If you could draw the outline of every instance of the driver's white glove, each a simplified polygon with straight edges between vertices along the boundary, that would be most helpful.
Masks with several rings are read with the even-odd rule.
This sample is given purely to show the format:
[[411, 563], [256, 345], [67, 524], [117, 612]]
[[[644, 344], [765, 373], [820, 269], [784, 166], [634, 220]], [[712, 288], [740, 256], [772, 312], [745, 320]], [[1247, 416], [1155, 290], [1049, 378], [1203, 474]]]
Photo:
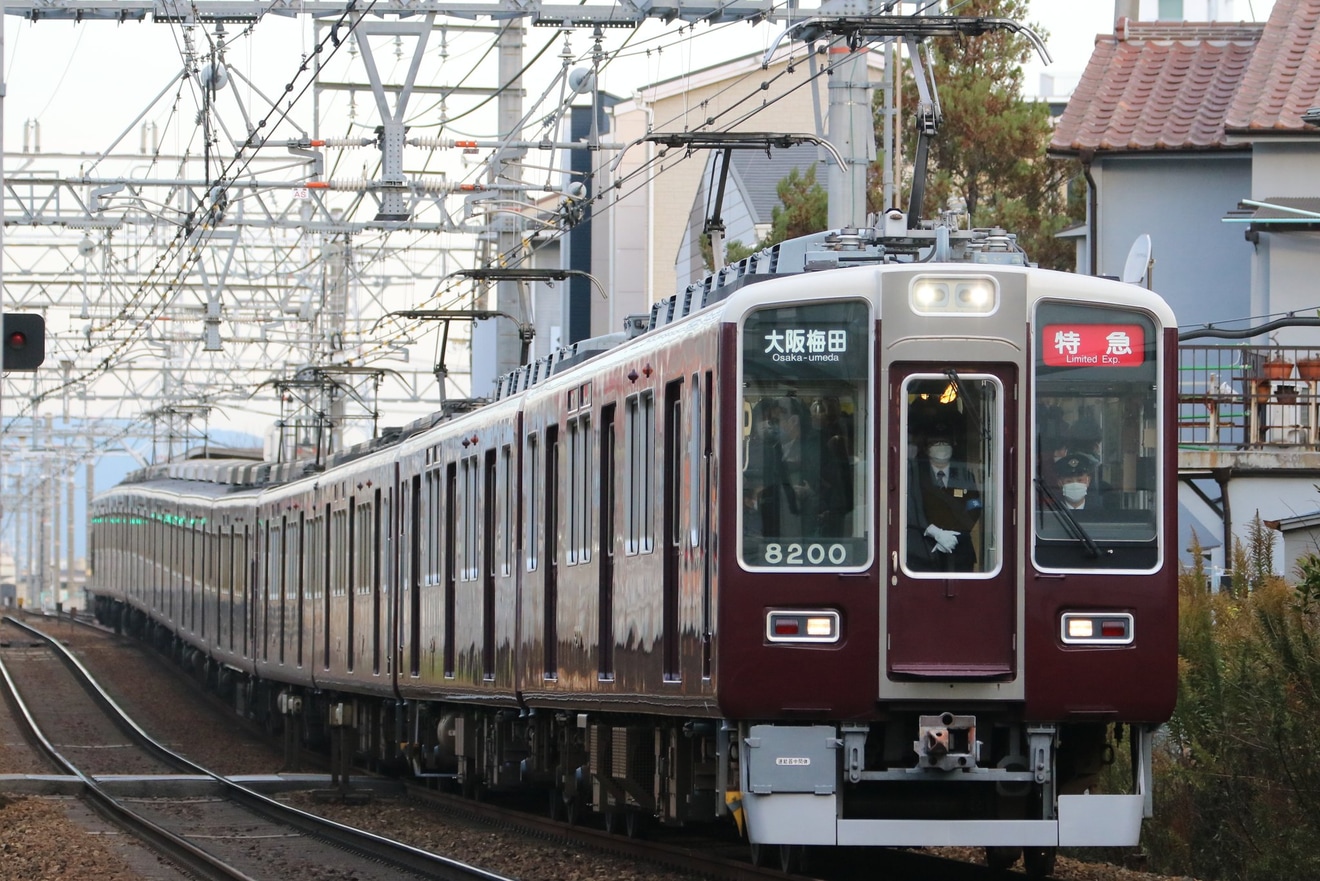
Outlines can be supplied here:
[[957, 545], [959, 532], [940, 528], [932, 524], [927, 527], [925, 534], [935, 540], [935, 550], [946, 554], [951, 553]]

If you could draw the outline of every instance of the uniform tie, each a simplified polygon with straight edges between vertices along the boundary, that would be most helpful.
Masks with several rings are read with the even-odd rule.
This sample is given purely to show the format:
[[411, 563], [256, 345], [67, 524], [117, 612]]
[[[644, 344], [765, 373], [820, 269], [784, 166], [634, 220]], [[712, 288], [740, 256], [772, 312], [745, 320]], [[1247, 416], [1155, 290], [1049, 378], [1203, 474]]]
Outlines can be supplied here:
[[946, 476], [945, 471], [941, 470], [937, 472], [937, 481], [939, 488], [946, 488]]

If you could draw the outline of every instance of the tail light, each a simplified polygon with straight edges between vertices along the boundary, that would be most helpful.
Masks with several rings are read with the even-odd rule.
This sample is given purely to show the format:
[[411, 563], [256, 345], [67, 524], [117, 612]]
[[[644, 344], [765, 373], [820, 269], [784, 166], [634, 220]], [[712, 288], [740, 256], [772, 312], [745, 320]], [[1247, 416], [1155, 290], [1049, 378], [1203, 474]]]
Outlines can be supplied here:
[[775, 643], [836, 643], [840, 637], [840, 614], [834, 610], [769, 610], [767, 614], [766, 637], [768, 641]]

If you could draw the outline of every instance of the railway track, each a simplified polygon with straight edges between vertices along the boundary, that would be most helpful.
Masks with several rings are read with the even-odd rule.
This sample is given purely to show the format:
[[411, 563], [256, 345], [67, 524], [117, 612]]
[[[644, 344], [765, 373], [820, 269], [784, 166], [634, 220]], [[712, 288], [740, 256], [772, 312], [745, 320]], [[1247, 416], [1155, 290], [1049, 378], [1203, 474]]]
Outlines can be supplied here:
[[22, 635], [22, 646], [0, 653], [0, 677], [32, 740], [57, 770], [73, 780], [94, 809], [197, 878], [231, 881], [316, 881], [347, 877], [365, 881], [413, 879], [496, 880], [497, 875], [392, 840], [301, 811], [197, 765], [154, 740], [124, 712], [71, 653], [39, 631], [9, 617], [5, 628]]
[[[746, 844], [725, 838], [694, 839], [690, 830], [678, 835], [661, 828], [647, 830], [645, 837], [632, 838], [623, 827], [612, 834], [591, 821], [573, 827], [547, 817], [544, 802], [529, 809], [526, 801], [502, 800], [496, 793], [483, 803], [418, 786], [382, 788], [363, 771], [353, 781], [355, 788], [377, 788], [370, 803], [363, 805], [315, 798], [307, 792], [278, 794], [275, 798], [292, 803], [309, 814], [324, 815], [348, 827], [359, 827], [409, 842], [417, 849], [452, 854], [519, 878], [566, 877], [612, 879], [644, 878], [677, 881], [699, 877], [730, 881], [757, 881], [769, 878], [822, 878], [837, 881], [876, 877], [877, 870], [896, 880], [938, 877], [952, 881], [1015, 877], [987, 872], [986, 867], [953, 860], [942, 860], [920, 852], [862, 850], [815, 853], [802, 873], [791, 877], [777, 870], [754, 868], [746, 858]], [[81, 655], [98, 660], [129, 652], [146, 657], [163, 684], [158, 689], [167, 702], [200, 701], [200, 690], [187, 691], [191, 684], [164, 659], [150, 651], [138, 652], [97, 627], [75, 630], [63, 620], [57, 625], [63, 638], [77, 646]], [[120, 702], [142, 718], [142, 727], [154, 732], [164, 724], [161, 711], [130, 695], [120, 694]], [[564, 869], [545, 868], [541, 861], [559, 859]], [[164, 679], [184, 687], [182, 693], [164, 689]], [[230, 772], [236, 775], [252, 771], [251, 760]], [[187, 810], [200, 810], [205, 801], [187, 802]], [[137, 678], [148, 678], [138, 669]], [[43, 628], [52, 629], [48, 618]]]

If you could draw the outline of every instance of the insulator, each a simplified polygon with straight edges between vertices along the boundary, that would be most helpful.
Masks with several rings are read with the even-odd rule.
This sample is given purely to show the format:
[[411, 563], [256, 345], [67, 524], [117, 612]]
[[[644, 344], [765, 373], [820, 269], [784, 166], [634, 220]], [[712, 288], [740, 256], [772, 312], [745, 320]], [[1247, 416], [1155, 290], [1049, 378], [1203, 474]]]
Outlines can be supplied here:
[[413, 181], [409, 188], [416, 192], [433, 193], [451, 193], [455, 191], [455, 186], [444, 179], [437, 179], [433, 177], [427, 177], [429, 178]]
[[331, 190], [346, 191], [364, 191], [370, 189], [374, 186], [374, 182], [364, 179], [341, 179], [339, 180], [332, 180], [325, 182], [326, 188]]

